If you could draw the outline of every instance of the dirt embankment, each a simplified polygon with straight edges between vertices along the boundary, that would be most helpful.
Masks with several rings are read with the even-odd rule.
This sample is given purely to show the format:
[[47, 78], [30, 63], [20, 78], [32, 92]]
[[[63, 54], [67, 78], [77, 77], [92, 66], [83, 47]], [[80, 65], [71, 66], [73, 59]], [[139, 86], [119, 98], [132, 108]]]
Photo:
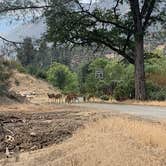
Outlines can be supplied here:
[[58, 93], [58, 90], [56, 89], [51, 85], [45, 81], [38, 79], [28, 74], [20, 73], [16, 71], [13, 71], [12, 78], [11, 76], [10, 83], [10, 90], [16, 92], [17, 94], [21, 94], [22, 96], [26, 96], [30, 101], [34, 103], [38, 103], [47, 102], [48, 100], [47, 93]]
[[47, 92], [48, 93], [58, 93], [58, 90], [56, 89], [51, 85], [47, 82], [36, 78], [28, 74], [22, 73], [17, 72], [19, 71], [13, 70], [11, 76], [9, 80], [9, 93], [5, 96], [1, 97], [0, 95], [0, 104], [12, 104], [17, 102], [21, 102], [25, 100], [26, 102], [29, 101], [33, 103], [44, 103], [48, 102]]

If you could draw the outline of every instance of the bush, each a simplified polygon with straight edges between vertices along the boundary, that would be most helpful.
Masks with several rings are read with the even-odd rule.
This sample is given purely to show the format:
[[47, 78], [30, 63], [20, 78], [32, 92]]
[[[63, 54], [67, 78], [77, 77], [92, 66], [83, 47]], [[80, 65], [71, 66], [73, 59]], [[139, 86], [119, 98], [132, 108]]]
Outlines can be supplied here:
[[78, 90], [78, 79], [76, 73], [72, 72], [68, 67], [59, 63], [55, 63], [48, 69], [47, 74], [47, 80], [51, 82], [55, 87], [57, 87], [66, 93], [69, 92], [77, 92]]
[[119, 101], [122, 100], [123, 100], [127, 98], [126, 91], [123, 85], [121, 85], [123, 84], [119, 85], [115, 88], [114, 93], [114, 98]]
[[8, 66], [7, 68], [1, 60], [0, 62], [0, 96], [1, 96], [5, 94], [6, 94], [8, 87], [8, 80], [10, 76], [10, 72]]
[[27, 67], [26, 68], [27, 73], [29, 73], [29, 74], [34, 76], [38, 78], [45, 79], [47, 78], [46, 69], [42, 69], [32, 65], [31, 65]]
[[15, 69], [20, 72], [23, 73], [27, 72], [26, 71], [25, 69], [18, 61], [14, 60], [3, 60], [3, 62], [4, 66], [10, 69]]
[[159, 89], [161, 90], [159, 91], [154, 95], [156, 96], [155, 100], [161, 101], [165, 101], [166, 99], [166, 88], [161, 88], [163, 89]]
[[108, 101], [109, 100], [109, 96], [105, 95], [104, 95], [100, 97], [101, 100]]
[[114, 91], [114, 97], [115, 99], [120, 101], [123, 100], [129, 99], [133, 99], [135, 95], [133, 94], [135, 94], [134, 90], [135, 92], [134, 87], [134, 82], [133, 80], [129, 80], [127, 81], [123, 82], [125, 81], [123, 81], [117, 84], [117, 85]]
[[26, 69], [21, 65], [22, 64], [16, 63], [14, 68], [21, 73], [26, 73]]
[[152, 82], [147, 82], [146, 85], [146, 89], [147, 99], [150, 100], [155, 100], [162, 101], [166, 100], [166, 87], [164, 87], [162, 88]]
[[162, 88], [160, 87], [156, 84], [150, 81], [149, 80], [146, 84], [146, 89], [147, 99], [150, 100], [155, 100], [162, 101], [166, 100], [166, 87], [162, 87]]
[[148, 97], [149, 100], [154, 100], [161, 101], [165, 101], [166, 99], [166, 90], [161, 89], [160, 91], [156, 92], [152, 92]]

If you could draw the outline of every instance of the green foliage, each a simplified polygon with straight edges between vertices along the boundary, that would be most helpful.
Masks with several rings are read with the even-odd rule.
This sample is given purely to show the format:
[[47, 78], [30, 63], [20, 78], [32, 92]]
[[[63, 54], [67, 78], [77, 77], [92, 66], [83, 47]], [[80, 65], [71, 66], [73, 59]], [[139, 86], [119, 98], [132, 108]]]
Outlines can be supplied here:
[[[105, 67], [109, 62], [109, 60], [105, 58], [98, 58], [96, 59], [90, 63], [88, 67], [90, 68], [86, 69], [87, 71], [88, 69], [88, 74], [85, 79], [86, 80], [85, 83], [85, 91], [88, 93], [95, 94], [93, 95], [99, 96], [104, 95], [104, 91], [106, 91], [105, 88], [106, 88], [108, 84], [106, 84], [105, 79], [106, 78], [105, 75], [106, 75], [105, 71]], [[103, 70], [104, 78], [103, 80], [96, 78], [95, 74], [97, 69], [99, 69]]]
[[42, 69], [36, 66], [30, 65], [26, 67], [26, 72], [38, 78], [45, 79], [47, 78], [46, 69]]
[[164, 76], [165, 75], [166, 77], [166, 57], [164, 56], [159, 57], [161, 58], [154, 58], [148, 59], [145, 63], [145, 71], [146, 73], [161, 74]]
[[147, 82], [146, 85], [147, 95], [147, 99], [150, 100], [155, 100], [162, 101], [166, 100], [166, 87], [162, 87], [162, 88], [152, 82]]
[[22, 65], [25, 67], [32, 63], [34, 59], [35, 54], [35, 50], [33, 45], [32, 40], [31, 38], [25, 38], [24, 41], [24, 43], [21, 48], [18, 48], [17, 53], [17, 57]]
[[2, 60], [4, 61], [0, 63], [2, 64], [3, 62], [4, 67], [5, 67], [11, 70], [12, 69], [16, 70], [22, 73], [26, 72], [25, 68], [16, 60]]
[[90, 72], [89, 73], [89, 68], [90, 62], [88, 63], [82, 63], [79, 67], [77, 75], [78, 74], [79, 89], [79, 90], [81, 94], [85, 94], [86, 92], [86, 83], [87, 77]]
[[[79, 83], [80, 83], [84, 93], [89, 93], [95, 95], [99, 97], [105, 95], [109, 96], [114, 94], [115, 88], [120, 85], [121, 87], [121, 82], [125, 82], [125, 84], [122, 84], [123, 85], [123, 89], [125, 89], [125, 96], [123, 95], [125, 97], [131, 97], [131, 99], [134, 95], [133, 89], [134, 87], [134, 69], [133, 65], [126, 65], [115, 60], [110, 60], [106, 58], [97, 58], [89, 64], [86, 64], [81, 67], [79, 75]], [[97, 69], [101, 69], [102, 70], [104, 75], [103, 79], [99, 79], [95, 77], [95, 73]], [[115, 92], [115, 93], [119, 93], [120, 92]], [[126, 92], [127, 90], [127, 94], [126, 96]], [[118, 91], [118, 87], [117, 90]]]
[[110, 100], [109, 99], [109, 96], [105, 95], [101, 96], [100, 95], [100, 99], [106, 101]]
[[67, 66], [57, 63], [55, 63], [48, 69], [47, 73], [47, 77], [48, 81], [49, 81], [56, 87], [57, 87], [62, 90], [66, 93], [67, 92], [77, 92], [78, 90], [78, 81], [76, 73], [71, 72]]
[[4, 95], [7, 91], [8, 89], [8, 82], [9, 84], [8, 80], [10, 76], [11, 72], [10, 74], [10, 69], [7, 67], [5, 63], [6, 63], [6, 61], [0, 60], [0, 96]]
[[130, 80], [127, 80], [123, 81], [117, 84], [116, 88], [114, 90], [114, 98], [117, 100], [121, 100], [130, 99], [134, 98], [134, 81]]
[[114, 91], [114, 98], [119, 101], [122, 100], [127, 99], [126, 91], [124, 86], [125, 85], [121, 84], [117, 86]]
[[[126, 59], [130, 62], [134, 64], [134, 58], [135, 54], [134, 49], [136, 42], [133, 36], [143, 35], [147, 34], [143, 32], [149, 31], [148, 26], [154, 23], [153, 27], [157, 21], [164, 23], [165, 14], [165, 8], [159, 4], [165, 1], [152, 1], [151, 3], [147, 3], [147, 1], [138, 1], [138, 6], [135, 1], [133, 6], [133, 1], [117, 1], [119, 2], [113, 1], [111, 6], [116, 6], [113, 11], [113, 8], [108, 6], [107, 10], [101, 7], [100, 6], [102, 1], [98, 1], [99, 5], [94, 5], [92, 11], [92, 8], [86, 8], [80, 1], [70, 0], [72, 1], [54, 0], [50, 0], [51, 8], [45, 12], [48, 29], [48, 38], [56, 44], [63, 43], [70, 43], [82, 45], [92, 45], [95, 43], [100, 46], [104, 45], [122, 55]], [[140, 6], [140, 11], [145, 11], [140, 13], [142, 25], [143, 33], [137, 31], [139, 29], [134, 29], [135, 25], [138, 21], [134, 20], [136, 12]], [[124, 14], [123, 8], [128, 8], [129, 10]]]

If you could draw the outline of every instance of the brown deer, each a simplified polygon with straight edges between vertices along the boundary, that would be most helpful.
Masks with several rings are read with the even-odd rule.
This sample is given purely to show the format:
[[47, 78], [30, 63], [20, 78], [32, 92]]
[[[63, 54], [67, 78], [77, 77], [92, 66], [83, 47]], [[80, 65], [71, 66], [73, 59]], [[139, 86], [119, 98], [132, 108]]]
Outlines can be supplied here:
[[74, 93], [71, 93], [67, 95], [65, 99], [65, 103], [68, 103], [69, 104], [75, 101], [75, 102], [78, 101], [78, 95]]
[[51, 101], [50, 103], [51, 103], [55, 96], [56, 95], [52, 94], [47, 93], [48, 98], [48, 102]]
[[47, 93], [49, 99], [56, 101], [55, 102], [60, 104], [62, 100], [62, 96], [63, 98], [62, 94], [51, 94]]
[[54, 94], [55, 102], [56, 102], [60, 104], [62, 102], [63, 104], [63, 98], [62, 100], [63, 96], [62, 94], [56, 94], [55, 96]]

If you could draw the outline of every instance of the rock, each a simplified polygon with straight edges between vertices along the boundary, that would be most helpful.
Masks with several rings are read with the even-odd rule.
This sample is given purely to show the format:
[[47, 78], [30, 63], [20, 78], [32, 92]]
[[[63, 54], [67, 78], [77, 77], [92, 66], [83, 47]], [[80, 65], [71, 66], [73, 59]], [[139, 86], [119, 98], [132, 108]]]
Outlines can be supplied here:
[[35, 137], [37, 134], [34, 132], [32, 132], [31, 131], [30, 136]]

